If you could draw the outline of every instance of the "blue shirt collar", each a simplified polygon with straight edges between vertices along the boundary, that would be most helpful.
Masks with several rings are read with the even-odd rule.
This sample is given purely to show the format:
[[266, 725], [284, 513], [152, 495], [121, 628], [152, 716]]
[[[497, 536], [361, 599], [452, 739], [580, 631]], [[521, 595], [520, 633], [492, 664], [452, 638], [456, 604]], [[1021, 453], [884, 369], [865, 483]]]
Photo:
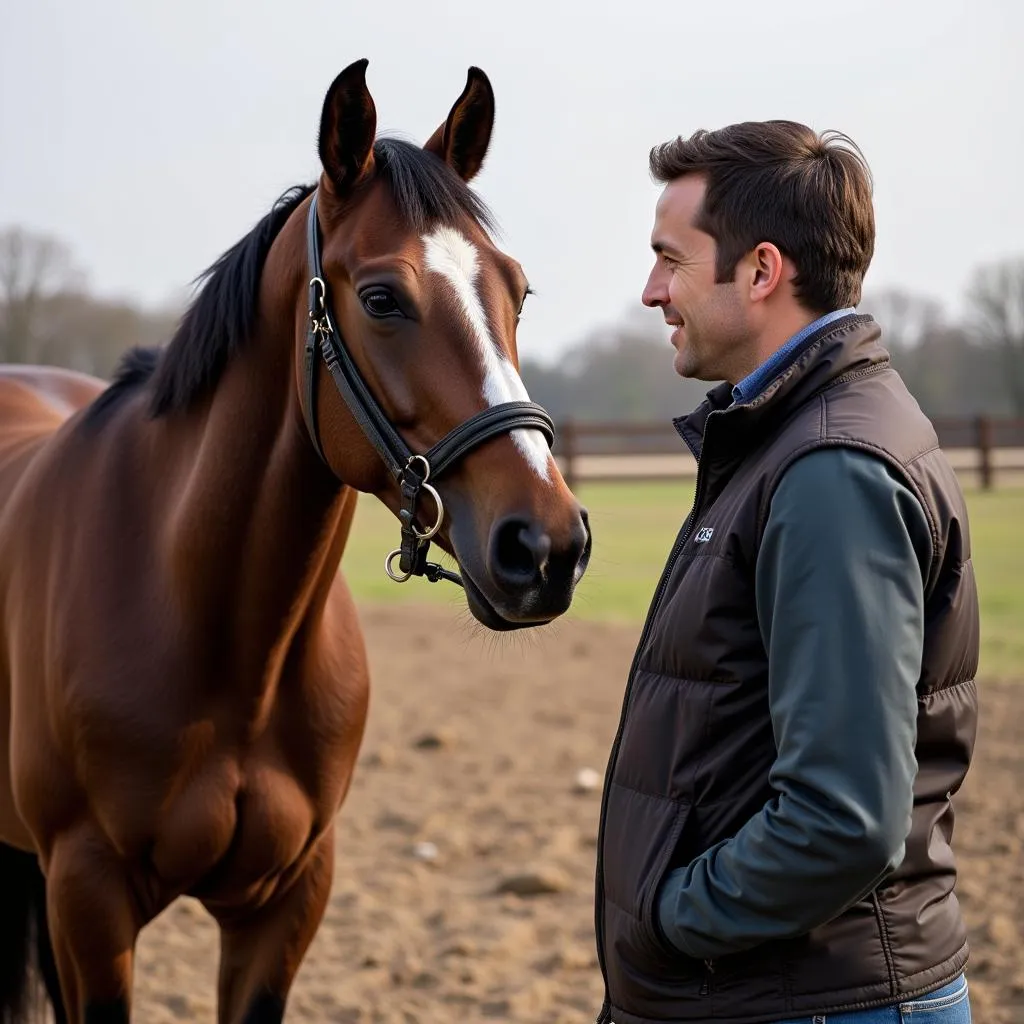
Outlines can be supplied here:
[[733, 401], [738, 404], [750, 402], [760, 394], [800, 353], [804, 343], [811, 335], [830, 323], [844, 316], [855, 314], [855, 308], [851, 307], [830, 312], [808, 324], [790, 338], [763, 363], [750, 374], [734, 386], [732, 390]]

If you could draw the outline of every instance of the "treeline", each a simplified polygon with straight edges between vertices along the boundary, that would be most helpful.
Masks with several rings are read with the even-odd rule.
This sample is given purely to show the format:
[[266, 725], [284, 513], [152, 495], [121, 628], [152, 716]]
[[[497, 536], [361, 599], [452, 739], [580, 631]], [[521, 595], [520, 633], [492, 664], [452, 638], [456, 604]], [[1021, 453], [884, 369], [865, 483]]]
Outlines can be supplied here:
[[155, 311], [141, 309], [131, 303], [107, 300], [89, 294], [84, 277], [66, 246], [59, 240], [13, 228], [0, 231], [0, 361], [59, 365], [108, 378], [125, 350], [135, 345], [150, 346], [163, 344], [171, 337], [181, 311], [177, 310]]
[[[923, 409], [932, 417], [1024, 416], [1024, 258], [1020, 258], [980, 267], [972, 278], [962, 322], [949, 319], [938, 303], [896, 290], [865, 295], [859, 310], [874, 314], [883, 328], [883, 342]], [[109, 377], [123, 352], [133, 345], [160, 345], [170, 339], [182, 310], [146, 311], [129, 303], [104, 300], [90, 295], [69, 251], [60, 241], [13, 228], [0, 231], [0, 361], [50, 363]], [[658, 312], [640, 308], [576, 341], [554, 365], [524, 358], [521, 371], [532, 398], [546, 407], [556, 420], [605, 421], [658, 421], [684, 414], [700, 402], [712, 384], [680, 379], [673, 371], [667, 331]]]

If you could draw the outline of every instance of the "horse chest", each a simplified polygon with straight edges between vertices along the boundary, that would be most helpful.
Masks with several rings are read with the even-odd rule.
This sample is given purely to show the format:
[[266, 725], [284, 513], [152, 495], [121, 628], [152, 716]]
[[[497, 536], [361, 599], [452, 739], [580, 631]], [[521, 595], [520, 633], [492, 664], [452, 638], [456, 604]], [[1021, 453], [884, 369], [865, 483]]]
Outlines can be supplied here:
[[365, 716], [353, 707], [301, 700], [275, 707], [273, 726], [252, 744], [229, 744], [222, 752], [212, 751], [206, 763], [192, 773], [171, 807], [160, 817], [158, 839], [151, 859], [160, 877], [173, 884], [184, 885], [198, 895], [233, 904], [244, 904], [258, 898], [303, 857], [312, 839], [331, 824], [352, 776]]
[[239, 759], [224, 758], [198, 773], [161, 814], [150, 858], [153, 869], [168, 888], [245, 904], [299, 861], [312, 838], [331, 821], [341, 794], [332, 787], [316, 790], [304, 784], [298, 774], [276, 754], [265, 756], [255, 753]]
[[[206, 894], [228, 905], [251, 905], [302, 862], [312, 838], [330, 827], [350, 780], [366, 720], [368, 685], [365, 656], [341, 629], [345, 643], [324, 644], [313, 666], [300, 675], [288, 667], [266, 688], [204, 672], [162, 674], [151, 671], [92, 672], [69, 677], [60, 689], [61, 711], [53, 737], [37, 727], [39, 763], [51, 767], [71, 799], [84, 788], [90, 793], [90, 813], [98, 830], [140, 879], [140, 890], [150, 894], [154, 907], [180, 893]], [[49, 838], [60, 825], [51, 778], [35, 770], [22, 772], [31, 791], [48, 794], [32, 803], [43, 811], [33, 819], [39, 833]]]

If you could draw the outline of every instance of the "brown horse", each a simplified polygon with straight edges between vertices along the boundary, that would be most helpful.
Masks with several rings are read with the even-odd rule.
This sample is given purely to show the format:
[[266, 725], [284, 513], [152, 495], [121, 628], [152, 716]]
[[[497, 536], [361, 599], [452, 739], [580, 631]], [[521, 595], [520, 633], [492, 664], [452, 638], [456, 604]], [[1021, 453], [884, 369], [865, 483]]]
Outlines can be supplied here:
[[220, 928], [219, 1020], [281, 1022], [289, 989], [320, 922], [331, 887], [336, 814], [349, 786], [368, 708], [368, 667], [354, 601], [338, 569], [349, 535], [358, 490], [375, 495], [396, 513], [401, 544], [386, 562], [392, 577], [459, 578], [424, 561], [430, 537], [457, 561], [472, 614], [492, 630], [545, 624], [567, 610], [591, 548], [586, 518], [550, 456], [550, 420], [528, 400], [516, 370], [515, 330], [528, 285], [518, 264], [492, 244], [486, 208], [467, 186], [488, 150], [494, 111], [491, 85], [476, 68], [446, 119], [424, 147], [376, 136], [376, 116], [361, 60], [340, 74], [326, 94], [319, 131], [320, 181], [289, 192], [257, 226], [213, 265], [173, 339], [160, 352], [131, 352], [111, 384], [56, 369], [6, 367], [0, 382], [0, 1020], [23, 1020], [34, 962], [59, 1021], [100, 1024], [129, 1021], [134, 947], [140, 930], [181, 894], [199, 898]]

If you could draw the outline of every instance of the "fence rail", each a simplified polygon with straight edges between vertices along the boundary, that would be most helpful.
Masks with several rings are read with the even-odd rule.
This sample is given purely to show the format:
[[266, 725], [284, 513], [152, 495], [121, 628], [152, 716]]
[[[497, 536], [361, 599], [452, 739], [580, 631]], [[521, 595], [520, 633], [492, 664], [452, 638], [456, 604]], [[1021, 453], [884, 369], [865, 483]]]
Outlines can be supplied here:
[[[670, 422], [643, 423], [631, 422], [585, 422], [566, 420], [557, 426], [554, 454], [570, 489], [582, 482], [693, 478], [696, 474], [696, 464]], [[976, 418], [942, 418], [933, 420], [939, 442], [965, 485], [988, 490], [998, 486], [1024, 486], [1024, 419]]]

